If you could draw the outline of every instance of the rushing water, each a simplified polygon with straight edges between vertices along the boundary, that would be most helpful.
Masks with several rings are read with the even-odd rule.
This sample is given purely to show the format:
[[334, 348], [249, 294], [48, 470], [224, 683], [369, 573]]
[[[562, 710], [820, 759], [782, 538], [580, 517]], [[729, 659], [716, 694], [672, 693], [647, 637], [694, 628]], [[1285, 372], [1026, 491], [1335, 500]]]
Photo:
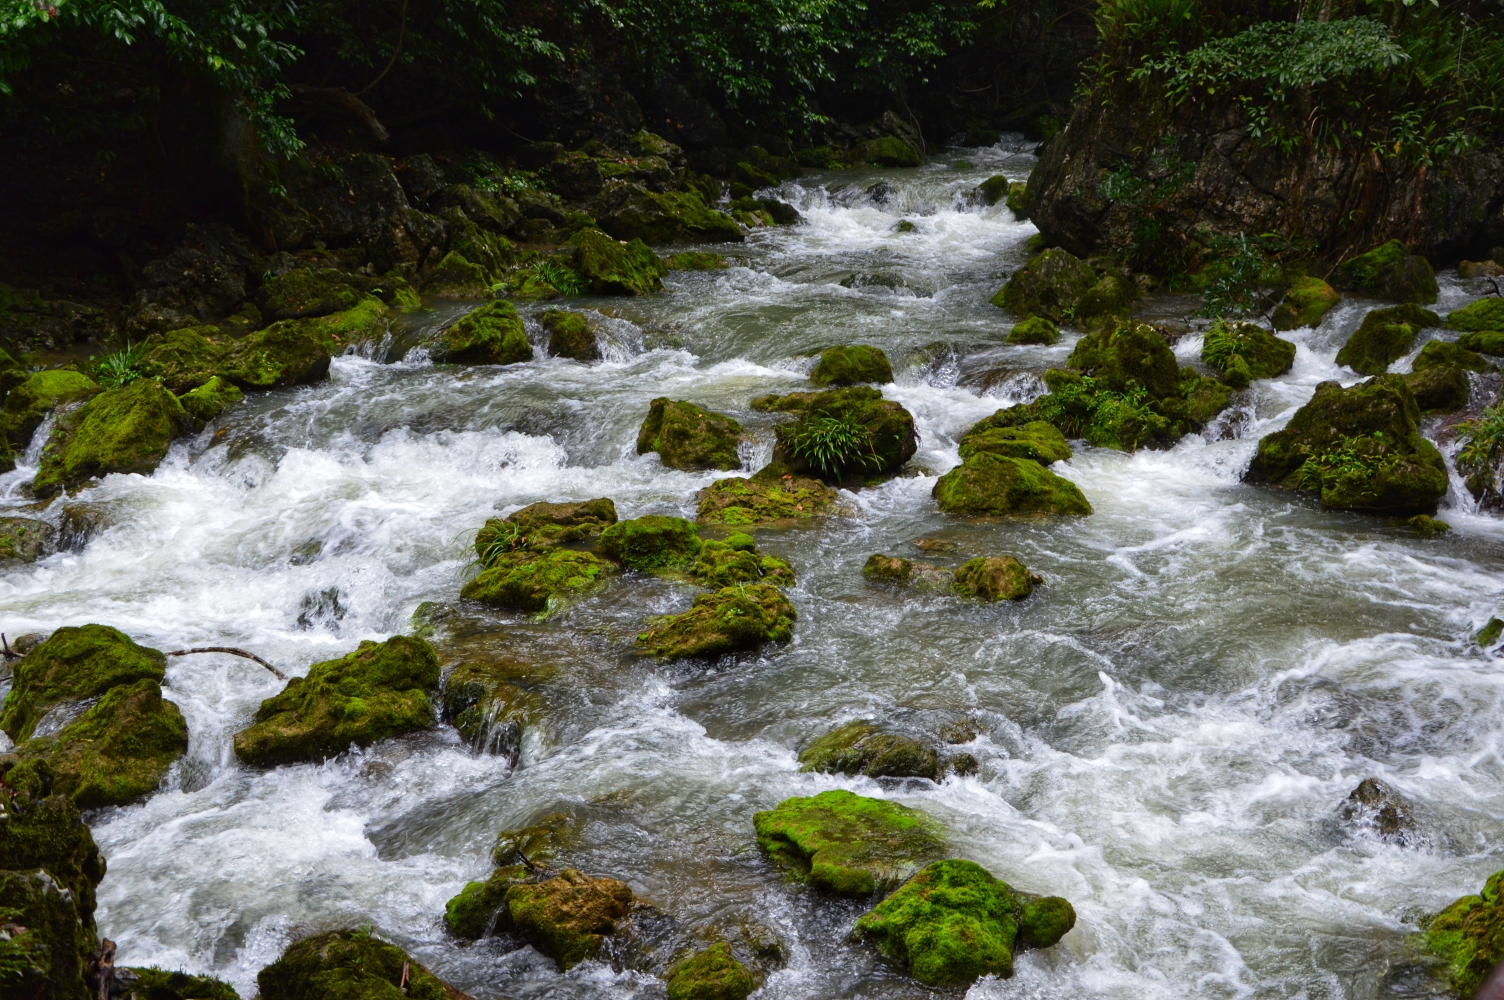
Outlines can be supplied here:
[[[1347, 303], [1316, 330], [1298, 331], [1295, 370], [1240, 396], [1234, 412], [1170, 450], [1129, 455], [1082, 446], [1057, 470], [1080, 485], [1096, 511], [1090, 518], [979, 524], [938, 514], [930, 495], [935, 476], [958, 462], [955, 440], [975, 420], [1041, 391], [1033, 374], [1064, 361], [1076, 335], [1051, 348], [1004, 346], [1010, 319], [988, 303], [1035, 228], [965, 195], [991, 173], [1025, 177], [1032, 160], [1002, 147], [944, 157], [916, 171], [822, 176], [784, 185], [806, 223], [753, 234], [729, 271], [672, 274], [661, 297], [587, 300], [608, 359], [590, 366], [550, 358], [505, 368], [434, 367], [411, 343], [336, 359], [328, 384], [254, 396], [196, 438], [179, 442], [154, 476], [115, 476], [44, 511], [80, 539], [72, 549], [0, 578], [0, 621], [9, 634], [98, 620], [164, 650], [212, 643], [247, 647], [292, 671], [402, 630], [421, 601], [455, 604], [479, 524], [530, 502], [612, 496], [622, 516], [693, 513], [695, 492], [718, 475], [668, 471], [633, 447], [650, 399], [664, 394], [735, 415], [755, 434], [748, 469], [767, 460], [774, 417], [748, 410], [753, 395], [805, 387], [813, 351], [843, 341], [882, 346], [900, 374], [883, 392], [913, 411], [922, 439], [913, 475], [843, 498], [846, 513], [813, 528], [759, 531], [759, 544], [797, 569], [793, 643], [714, 664], [658, 663], [633, 655], [633, 637], [647, 616], [685, 608], [694, 588], [632, 573], [548, 622], [463, 607], [464, 655], [506, 656], [538, 667], [542, 721], [526, 732], [519, 764], [471, 750], [448, 726], [316, 765], [253, 771], [235, 763], [230, 738], [280, 683], [252, 662], [218, 655], [173, 659], [167, 689], [190, 723], [190, 753], [151, 800], [89, 817], [109, 864], [97, 919], [125, 962], [216, 973], [252, 997], [256, 972], [302, 934], [367, 922], [474, 997], [660, 997], [656, 977], [591, 961], [562, 976], [537, 953], [500, 938], [462, 946], [443, 931], [443, 904], [468, 880], [485, 876], [495, 832], [564, 808], [580, 818], [582, 842], [561, 860], [627, 881], [686, 937], [751, 934], [781, 939], [787, 962], [764, 986], [763, 998], [916, 997], [929, 992], [846, 938], [861, 908], [784, 882], [754, 847], [751, 814], [789, 796], [840, 786], [925, 809], [948, 824], [954, 851], [1024, 889], [1068, 896], [1080, 920], [1058, 948], [1023, 955], [1013, 980], [978, 982], [970, 997], [1363, 997], [1431, 995], [1405, 939], [1418, 916], [1476, 888], [1502, 866], [1504, 676], [1467, 639], [1497, 608], [1504, 527], [1453, 489], [1448, 538], [1421, 542], [1396, 525], [1239, 482], [1259, 436], [1280, 427], [1323, 379], [1357, 380], [1333, 358], [1363, 310]], [[879, 718], [935, 734], [971, 726], [981, 773], [935, 785], [798, 773], [797, 747], [832, 726], [854, 718]], [[949, 539], [951, 563], [974, 554], [1015, 553], [1048, 583], [1019, 605], [987, 606], [867, 586], [859, 569], [873, 551], [920, 556], [912, 541]], [[1414, 803], [1418, 842], [1402, 847], [1338, 822], [1338, 807], [1357, 782], [1372, 775], [1400, 789]], [[35, 456], [0, 484], [19, 508]], [[1442, 309], [1466, 300], [1469, 289], [1445, 277]], [[1200, 353], [1194, 332], [1176, 345], [1183, 364]]]

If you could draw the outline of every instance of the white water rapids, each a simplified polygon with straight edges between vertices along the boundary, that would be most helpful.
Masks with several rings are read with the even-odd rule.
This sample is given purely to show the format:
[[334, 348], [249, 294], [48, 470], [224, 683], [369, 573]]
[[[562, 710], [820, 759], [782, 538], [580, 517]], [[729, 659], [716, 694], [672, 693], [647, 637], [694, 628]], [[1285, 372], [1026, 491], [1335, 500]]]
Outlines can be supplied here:
[[[661, 297], [586, 300], [608, 360], [469, 369], [348, 354], [319, 386], [256, 395], [174, 451], [154, 476], [115, 476], [34, 516], [96, 526], [83, 544], [0, 577], [0, 627], [9, 634], [100, 621], [162, 650], [209, 644], [247, 647], [291, 672], [406, 629], [421, 601], [456, 604], [481, 522], [535, 501], [613, 497], [621, 515], [694, 514], [694, 493], [721, 474], [672, 472], [633, 447], [650, 399], [668, 395], [736, 416], [758, 437], [747, 468], [767, 460], [775, 417], [748, 409], [752, 396], [807, 387], [810, 351], [852, 341], [883, 347], [899, 375], [883, 392], [913, 411], [922, 438], [914, 475], [844, 498], [850, 514], [809, 529], [758, 531], [760, 547], [793, 563], [798, 619], [792, 644], [712, 664], [658, 663], [633, 655], [633, 636], [649, 616], [688, 607], [694, 587], [630, 574], [546, 623], [470, 607], [474, 646], [555, 669], [517, 765], [473, 751], [447, 726], [323, 763], [255, 771], [235, 762], [230, 738], [281, 684], [253, 662], [219, 655], [171, 660], [167, 691], [190, 725], [189, 755], [149, 801], [88, 817], [109, 864], [96, 917], [126, 965], [162, 965], [222, 976], [251, 998], [257, 972], [300, 935], [367, 923], [477, 999], [661, 997], [659, 979], [590, 961], [562, 975], [536, 952], [496, 938], [463, 945], [443, 930], [444, 901], [487, 872], [495, 833], [563, 807], [587, 818], [568, 864], [621, 879], [692, 935], [762, 924], [783, 941], [788, 962], [766, 980], [760, 999], [916, 997], [930, 993], [846, 936], [862, 908], [785, 882], [755, 849], [751, 815], [787, 797], [838, 786], [920, 807], [948, 825], [954, 850], [1023, 889], [1067, 896], [1080, 919], [1058, 948], [1022, 954], [1014, 979], [978, 982], [970, 998], [1364, 998], [1432, 995], [1405, 938], [1419, 916], [1479, 887], [1504, 861], [1504, 673], [1468, 639], [1499, 607], [1504, 527], [1456, 490], [1440, 513], [1454, 531], [1429, 542], [1379, 518], [1323, 511], [1311, 500], [1239, 482], [1259, 436], [1280, 427], [1323, 379], [1358, 380], [1333, 359], [1367, 306], [1347, 302], [1317, 329], [1297, 331], [1294, 371], [1248, 390], [1208, 434], [1135, 456], [1083, 446], [1057, 470], [1080, 485], [1096, 511], [1090, 518], [979, 524], [937, 513], [933, 478], [958, 462], [955, 440], [972, 422], [1040, 390], [1032, 375], [1064, 361], [1077, 334], [1050, 348], [1004, 346], [1011, 319], [986, 301], [1023, 258], [1033, 226], [964, 196], [991, 173], [1025, 177], [1032, 161], [1002, 147], [954, 152], [918, 170], [820, 176], [784, 186], [806, 223], [752, 234], [729, 271], [672, 274]], [[932, 731], [971, 720], [980, 773], [935, 785], [798, 773], [797, 748], [834, 725], [855, 718], [896, 719]], [[859, 569], [873, 551], [920, 557], [910, 541], [948, 538], [965, 554], [1015, 554], [1048, 582], [1019, 605], [989, 606], [868, 586]], [[1338, 822], [1338, 806], [1364, 777], [1384, 779], [1412, 801], [1420, 843], [1401, 847]], [[1467, 300], [1469, 289], [1444, 276], [1442, 311]], [[0, 482], [16, 509], [26, 464]], [[1195, 333], [1176, 345], [1182, 364], [1199, 358]]]

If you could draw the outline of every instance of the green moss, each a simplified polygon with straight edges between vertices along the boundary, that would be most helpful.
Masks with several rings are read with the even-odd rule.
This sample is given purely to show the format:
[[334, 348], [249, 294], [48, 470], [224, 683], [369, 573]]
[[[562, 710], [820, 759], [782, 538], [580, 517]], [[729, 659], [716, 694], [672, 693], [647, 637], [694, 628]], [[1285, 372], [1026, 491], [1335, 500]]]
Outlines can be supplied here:
[[492, 850], [492, 858], [499, 867], [504, 868], [523, 859], [538, 865], [551, 861], [562, 851], [574, 844], [579, 834], [574, 816], [564, 812], [555, 812], [544, 815], [536, 822], [524, 827], [499, 832]]
[[[365, 929], [326, 932], [290, 945], [278, 960], [262, 970], [256, 978], [261, 1000], [433, 1000], [453, 1000], [455, 992], [400, 948], [376, 938]], [[398, 989], [405, 966], [409, 975], [405, 991]]]
[[422, 286], [425, 294], [441, 298], [484, 298], [493, 281], [493, 274], [480, 265], [472, 262], [463, 254], [457, 251], [450, 251], [424, 275]]
[[597, 294], [641, 295], [661, 291], [662, 276], [667, 273], [667, 265], [638, 238], [628, 243], [621, 243], [597, 229], [583, 229], [570, 238], [570, 246], [574, 248], [574, 265], [588, 290]]
[[694, 562], [688, 569], [688, 576], [699, 585], [717, 590], [739, 584], [765, 582], [781, 586], [791, 586], [796, 581], [792, 569], [784, 560], [758, 553], [750, 536], [738, 532], [725, 541], [705, 541]]
[[29, 738], [37, 722], [55, 705], [101, 696], [117, 685], [130, 685], [144, 679], [160, 683], [165, 675], [165, 656], [157, 650], [139, 646], [125, 634], [107, 626], [94, 624], [60, 628], [12, 667], [13, 685], [0, 716], [0, 728], [17, 744]]
[[179, 400], [186, 414], [192, 420], [196, 430], [202, 430], [205, 425], [219, 416], [226, 410], [243, 399], [241, 389], [216, 376], [196, 388], [182, 395]]
[[1435, 303], [1439, 292], [1431, 266], [1424, 258], [1411, 255], [1406, 247], [1397, 240], [1391, 241], [1342, 263], [1331, 274], [1331, 283], [1338, 289], [1369, 294], [1397, 302]]
[[423, 307], [420, 295], [398, 271], [394, 269], [381, 276], [380, 283], [371, 288], [370, 293], [380, 298], [390, 308], [403, 313], [419, 312]]
[[637, 454], [657, 452], [666, 467], [680, 469], [736, 469], [742, 465], [737, 447], [746, 437], [741, 425], [734, 419], [702, 408], [694, 404], [661, 397], [651, 401], [649, 413], [640, 428], [637, 443]]
[[1504, 871], [1489, 876], [1479, 895], [1463, 896], [1432, 918], [1424, 934], [1425, 946], [1445, 962], [1446, 973], [1458, 995], [1465, 1000], [1477, 992], [1494, 969], [1504, 958], [1504, 901], [1501, 897], [1501, 884], [1504, 880]]
[[58, 406], [88, 399], [102, 391], [100, 386], [88, 377], [70, 369], [55, 369], [36, 373], [8, 392], [0, 409], [0, 429], [13, 448], [24, 449], [48, 412]]
[[241, 339], [228, 348], [221, 362], [220, 375], [244, 390], [268, 389], [316, 382], [326, 378], [333, 352], [342, 349], [344, 342], [378, 322], [384, 307], [378, 299], [370, 298], [355, 309], [318, 318], [280, 321]]
[[29, 739], [16, 748], [17, 762], [7, 779], [13, 784], [34, 780], [39, 767], [49, 772], [53, 791], [68, 796], [81, 808], [122, 805], [155, 791], [170, 766], [187, 751], [188, 729], [177, 706], [161, 697], [160, 684], [145, 678], [132, 684], [115, 685], [80, 717], [53, 735]]
[[703, 524], [746, 525], [804, 521], [823, 515], [831, 508], [836, 498], [836, 491], [817, 480], [804, 477], [750, 477], [721, 478], [698, 494], [697, 520]]
[[540, 502], [527, 506], [502, 519], [488, 519], [477, 534], [475, 545], [477, 556], [483, 565], [491, 565], [493, 552], [509, 552], [576, 541], [599, 534], [606, 527], [618, 521], [614, 503], [608, 498], [598, 498], [589, 501], [556, 503]]
[[602, 357], [596, 338], [582, 314], [560, 310], [548, 310], [541, 316], [541, 322], [548, 337], [547, 351], [550, 356], [568, 358], [583, 362], [598, 360]]
[[323, 316], [353, 308], [358, 305], [362, 297], [362, 291], [345, 283], [345, 276], [334, 268], [325, 268], [315, 271], [308, 268], [297, 268], [264, 283], [256, 295], [262, 315], [268, 320], [279, 320]]
[[995, 204], [1007, 197], [1010, 191], [1010, 182], [1004, 175], [994, 175], [978, 185], [977, 191], [985, 204], [990, 206]]
[[105, 861], [78, 809], [66, 796], [53, 794], [45, 785], [40, 788], [0, 786], [0, 873], [42, 869], [57, 883], [71, 894], [86, 935], [92, 940], [94, 933], [95, 889], [106, 873]]
[[963, 462], [980, 453], [990, 453], [1035, 461], [1043, 465], [1071, 459], [1072, 452], [1063, 433], [1052, 424], [1037, 420], [1019, 426], [987, 427], [977, 430], [978, 424], [960, 438], [959, 447]]
[[708, 207], [698, 191], [692, 190], [660, 193], [638, 188], [621, 205], [602, 217], [602, 228], [618, 239], [654, 244], [697, 242], [739, 242], [744, 238], [737, 224], [727, 215]]
[[171, 392], [181, 395], [209, 380], [219, 368], [225, 349], [209, 340], [205, 335], [205, 329], [213, 332], [212, 328], [194, 328], [190, 327], [153, 335], [142, 344], [142, 356], [137, 367], [143, 376], [157, 379]]
[[29, 518], [11, 517], [0, 517], [0, 565], [14, 562], [33, 563], [45, 553], [55, 533], [55, 529], [46, 522]]
[[1058, 327], [1048, 319], [1038, 316], [1031, 316], [1012, 327], [1006, 339], [1007, 343], [1017, 345], [1054, 345], [1060, 336]]
[[1179, 388], [1180, 368], [1170, 347], [1155, 329], [1143, 323], [1123, 323], [1111, 329], [1089, 334], [1078, 341], [1067, 361], [1070, 368], [1092, 372], [1098, 386], [1114, 393], [1126, 393], [1133, 385], [1142, 386], [1153, 399], [1160, 399], [1177, 395]]
[[860, 386], [825, 391], [811, 396], [798, 421], [776, 427], [773, 461], [786, 466], [792, 474], [811, 471], [835, 482], [851, 476], [879, 476], [896, 474], [917, 450], [917, 439], [912, 415], [897, 402], [885, 400], [879, 390]]
[[435, 719], [426, 693], [440, 684], [437, 655], [425, 640], [397, 635], [383, 643], [363, 641], [357, 650], [341, 658], [311, 665], [306, 676], [292, 678], [282, 692], [262, 702], [253, 725], [235, 734], [235, 754], [247, 764], [263, 766], [318, 760], [337, 755], [353, 745], [364, 747], [388, 737], [431, 727]]
[[1426, 343], [1412, 364], [1412, 371], [1418, 373], [1430, 368], [1446, 365], [1454, 365], [1464, 370], [1483, 373], [1493, 370], [1493, 366], [1479, 353], [1455, 343], [1438, 340], [1431, 340]]
[[48, 872], [37, 869], [20, 871], [0, 870], [0, 990], [8, 997], [29, 1000], [94, 1000], [95, 995], [85, 980], [85, 970], [97, 945], [91, 930], [81, 923], [74, 900]]
[[891, 802], [859, 796], [846, 790], [830, 790], [811, 797], [785, 799], [773, 810], [755, 813], [754, 824], [759, 846], [779, 865], [815, 886], [841, 895], [864, 896], [899, 885], [925, 865], [943, 854], [944, 842], [937, 824], [923, 813]]
[[1411, 350], [1417, 332], [1423, 327], [1439, 325], [1440, 318], [1435, 313], [1412, 304], [1373, 310], [1364, 317], [1363, 322], [1337, 355], [1337, 362], [1348, 366], [1361, 374], [1376, 375], [1385, 373], [1390, 365]]
[[1450, 525], [1445, 522], [1425, 514], [1421, 514], [1407, 519], [1406, 524], [1416, 536], [1423, 538], [1433, 538], [1440, 537], [1448, 533], [1451, 529]]
[[955, 571], [953, 589], [959, 595], [987, 602], [1021, 600], [1032, 593], [1036, 579], [1022, 563], [1010, 556], [973, 558]]
[[1009, 183], [1007, 193], [1006, 206], [1014, 215], [1017, 220], [1025, 220], [1029, 218], [1030, 210], [1028, 196], [1028, 185], [1026, 181], [1014, 181]]
[[835, 346], [823, 352], [810, 374], [810, 380], [821, 386], [840, 386], [867, 383], [885, 384], [893, 381], [893, 372], [888, 358], [882, 350], [868, 345]]
[[863, 576], [871, 581], [890, 583], [902, 583], [910, 581], [914, 577], [915, 567], [912, 560], [876, 553], [869, 557], [863, 568]]
[[541, 550], [527, 549], [498, 555], [488, 568], [464, 585], [461, 595], [493, 606], [549, 615], [567, 602], [594, 590], [616, 569], [613, 564], [591, 553], [550, 548]]
[[[1274, 378], [1287, 372], [1292, 368], [1297, 346], [1253, 324], [1217, 320], [1203, 338], [1201, 360], [1220, 374], [1234, 388], [1246, 387], [1248, 380]], [[1241, 363], [1239, 375], [1230, 377], [1235, 358]]]
[[438, 359], [451, 363], [501, 365], [513, 364], [533, 360], [533, 350], [528, 342], [522, 321], [514, 305], [506, 300], [493, 300], [459, 319], [440, 334], [435, 353]]
[[705, 251], [687, 251], [669, 255], [666, 259], [669, 270], [700, 271], [726, 269], [731, 267], [726, 258], [717, 253]]
[[986, 515], [1016, 517], [1031, 517], [1055, 515], [1089, 515], [1092, 508], [1075, 484], [1056, 475], [1034, 461], [983, 452], [974, 455], [961, 465], [939, 478], [932, 492], [941, 510], [947, 513], [968, 516]]
[[633, 901], [632, 890], [624, 883], [610, 878], [592, 878], [574, 869], [567, 869], [541, 883], [516, 885], [509, 889], [506, 898], [509, 915], [517, 932], [555, 960], [563, 971], [597, 954], [616, 921], [626, 914]]
[[125, 988], [120, 1000], [240, 1000], [232, 985], [208, 976], [191, 975], [181, 971], [136, 967], [116, 970], [116, 986]]
[[1444, 413], [1459, 410], [1468, 405], [1471, 386], [1465, 371], [1457, 365], [1447, 364], [1427, 368], [1407, 375], [1402, 376], [1415, 398], [1418, 407], [1424, 412]]
[[856, 144], [849, 152], [851, 163], [867, 163], [888, 167], [918, 167], [922, 161], [919, 152], [897, 137], [890, 135]]
[[1077, 303], [1098, 281], [1092, 268], [1065, 250], [1056, 248], [1046, 250], [1033, 259], [1023, 268], [1013, 274], [1006, 285], [992, 300], [993, 304], [1020, 316], [1039, 316], [1058, 324], [1073, 314]]
[[1485, 625], [1474, 637], [1476, 642], [1481, 646], [1487, 648], [1498, 642], [1501, 636], [1504, 636], [1504, 620], [1492, 616]]
[[714, 657], [733, 652], [755, 649], [767, 642], [784, 642], [791, 638], [796, 615], [793, 607], [778, 589], [770, 584], [761, 583], [729, 587], [696, 597], [689, 611], [656, 619], [636, 638], [643, 653], [668, 658], [693, 657]]
[[1300, 277], [1293, 282], [1276, 308], [1272, 318], [1274, 329], [1283, 331], [1317, 326], [1328, 312], [1340, 302], [1340, 294], [1326, 282], [1314, 277]]
[[[1446, 328], [1466, 332], [1477, 332], [1486, 331], [1495, 332], [1504, 331], [1504, 298], [1495, 296], [1477, 300], [1447, 314], [1445, 321]], [[1485, 350], [1484, 353], [1500, 353]]]
[[941, 769], [938, 755], [934, 749], [914, 739], [894, 733], [884, 733], [871, 723], [857, 721], [840, 726], [809, 744], [799, 755], [801, 771], [863, 775], [871, 777], [920, 777], [938, 781]]
[[750, 971], [733, 957], [729, 944], [719, 940], [706, 949], [670, 969], [666, 975], [668, 1000], [746, 1000], [756, 985]]
[[1128, 320], [1140, 297], [1136, 286], [1124, 277], [1110, 273], [1105, 275], [1083, 294], [1076, 303], [1073, 313], [1073, 321], [1087, 328], [1115, 327]]
[[683, 518], [659, 515], [649, 515], [613, 524], [604, 530], [597, 545], [599, 552], [631, 569], [650, 571], [664, 571], [684, 568], [694, 561], [702, 546], [695, 524]]
[[14, 388], [25, 382], [32, 375], [27, 367], [3, 349], [0, 349], [0, 398]]
[[1457, 345], [1465, 349], [1482, 354], [1493, 356], [1504, 356], [1504, 331], [1482, 331], [1465, 333], [1458, 339]]
[[33, 487], [37, 495], [45, 498], [65, 489], [75, 488], [85, 481], [114, 473], [151, 473], [166, 455], [173, 439], [191, 428], [191, 420], [177, 398], [152, 379], [140, 379], [121, 388], [105, 391], [57, 420], [42, 454]]
[[511, 887], [525, 880], [529, 871], [523, 864], [500, 867], [486, 880], [467, 883], [459, 894], [446, 903], [444, 921], [450, 932], [461, 939], [476, 940], [496, 932], [510, 929], [511, 921], [506, 905], [506, 894]]

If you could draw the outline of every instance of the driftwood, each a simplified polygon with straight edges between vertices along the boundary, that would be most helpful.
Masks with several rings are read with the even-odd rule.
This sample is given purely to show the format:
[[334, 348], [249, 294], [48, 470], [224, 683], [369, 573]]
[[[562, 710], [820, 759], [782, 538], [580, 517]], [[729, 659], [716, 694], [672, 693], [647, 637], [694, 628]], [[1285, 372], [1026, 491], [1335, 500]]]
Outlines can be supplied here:
[[254, 654], [240, 648], [215, 646], [216, 647], [199, 647], [168, 652], [166, 656], [181, 656], [190, 654], [211, 653], [221, 653], [239, 656], [252, 660], [264, 667], [271, 672], [280, 680], [286, 680], [286, 675], [264, 659]]
[[351, 93], [343, 87], [312, 87], [300, 84], [291, 84], [288, 89], [294, 96], [306, 102], [329, 104], [344, 110], [360, 120], [378, 141], [385, 142], [389, 140], [391, 134], [377, 118], [374, 111], [356, 95]]

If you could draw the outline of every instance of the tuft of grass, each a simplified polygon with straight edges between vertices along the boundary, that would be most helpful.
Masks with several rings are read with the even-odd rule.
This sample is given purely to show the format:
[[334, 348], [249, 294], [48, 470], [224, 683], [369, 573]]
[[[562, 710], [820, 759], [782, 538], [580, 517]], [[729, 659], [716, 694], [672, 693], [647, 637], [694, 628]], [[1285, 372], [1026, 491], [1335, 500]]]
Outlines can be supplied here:
[[143, 377], [139, 367], [145, 353], [144, 344], [134, 345], [127, 341], [126, 347], [96, 360], [91, 356], [90, 360], [94, 362], [94, 380], [107, 389], [120, 388]]
[[863, 464], [864, 453], [871, 450], [868, 432], [862, 427], [848, 420], [824, 415], [815, 415], [803, 421], [801, 428], [791, 437], [788, 447], [790, 452], [824, 475], [835, 478], [845, 469]]

